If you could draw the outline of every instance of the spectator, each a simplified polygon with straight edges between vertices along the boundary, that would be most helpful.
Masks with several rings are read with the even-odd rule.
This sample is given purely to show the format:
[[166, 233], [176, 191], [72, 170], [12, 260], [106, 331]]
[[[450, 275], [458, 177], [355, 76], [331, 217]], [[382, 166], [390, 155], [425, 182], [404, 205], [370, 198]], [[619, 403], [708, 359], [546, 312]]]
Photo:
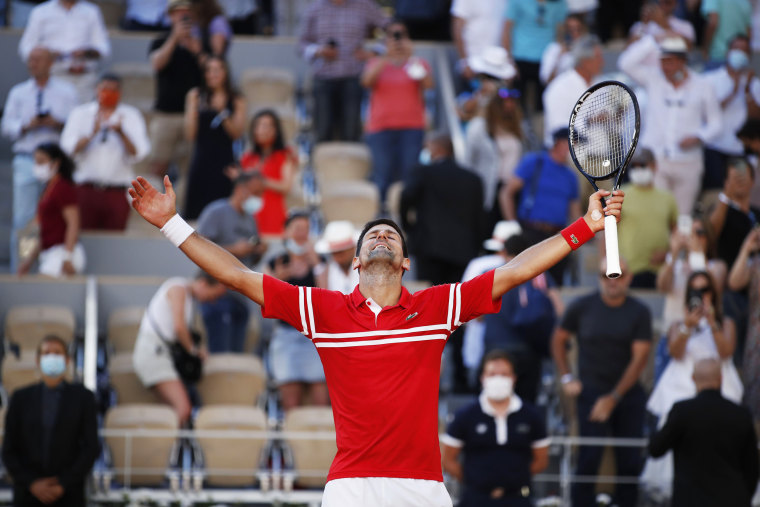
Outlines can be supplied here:
[[[434, 133], [429, 136], [426, 143], [431, 159], [430, 165], [421, 165], [413, 169], [401, 195], [400, 213], [404, 230], [409, 234], [410, 251], [417, 257], [417, 279], [430, 281], [434, 285], [460, 280], [469, 261], [477, 255], [479, 246], [485, 235], [482, 231], [483, 225], [483, 186], [478, 177], [471, 172], [457, 165], [453, 158], [453, 150], [450, 139], [446, 134]], [[458, 239], [454, 243], [450, 240], [452, 234]], [[451, 206], [450, 202], [457, 202], [457, 206]], [[412, 222], [411, 213], [416, 216]]]
[[479, 175], [484, 187], [484, 209], [488, 217], [487, 223], [489, 227], [499, 221], [503, 214], [498, 197], [501, 189], [506, 186], [522, 156], [523, 145], [522, 113], [518, 99], [520, 95], [517, 89], [500, 88], [483, 109], [482, 113], [468, 123], [465, 134], [465, 165]]
[[393, 21], [386, 26], [386, 54], [369, 59], [361, 77], [361, 84], [370, 90], [369, 112], [366, 128], [366, 141], [371, 151], [373, 170], [372, 178], [380, 192], [380, 202], [384, 203], [388, 187], [395, 181], [406, 180], [417, 161], [422, 147], [425, 124], [425, 111], [424, 92], [434, 86], [430, 65], [423, 59], [413, 56], [413, 47], [405, 26], [401, 22]]
[[658, 270], [665, 261], [670, 245], [670, 234], [677, 224], [678, 216], [678, 206], [673, 196], [668, 192], [654, 187], [654, 179], [656, 172], [656, 162], [650, 149], [640, 147], [631, 159], [628, 174], [631, 182], [623, 187], [629, 202], [626, 211], [626, 221], [618, 230], [620, 253], [627, 261], [632, 275], [631, 287], [655, 289]]
[[508, 87], [517, 74], [515, 67], [510, 61], [509, 56], [505, 49], [499, 46], [486, 47], [483, 52], [472, 56], [468, 58], [468, 71], [475, 76], [471, 82], [472, 92], [462, 92], [458, 98], [459, 104], [458, 113], [462, 122], [467, 122], [484, 109], [492, 98], [496, 96], [502, 87]]
[[575, 66], [576, 61], [572, 53], [574, 43], [585, 36], [588, 32], [588, 28], [584, 16], [580, 14], [568, 14], [565, 19], [562, 33], [563, 37], [561, 41], [554, 41], [549, 44], [542, 54], [539, 71], [539, 76], [541, 83], [545, 86], [549, 84], [554, 78]]
[[72, 507], [85, 505], [85, 483], [99, 452], [96, 399], [83, 385], [66, 382], [65, 375], [70, 370], [67, 344], [59, 336], [47, 335], [41, 342], [37, 350], [37, 365], [40, 370], [42, 381], [18, 390], [12, 395], [5, 419], [2, 452], [3, 464], [13, 482], [13, 506], [47, 505], [58, 507]]
[[127, 0], [125, 13], [121, 23], [121, 27], [126, 30], [135, 31], [164, 31], [171, 28], [170, 20], [171, 16], [167, 16], [167, 8], [171, 10], [170, 4], [178, 2], [169, 2], [166, 0]]
[[749, 314], [745, 345], [741, 353], [743, 353], [742, 369], [746, 390], [745, 402], [751, 411], [757, 425], [760, 420], [760, 278], [760, 236], [760, 229], [756, 228], [748, 234], [732, 267], [728, 280], [728, 287], [733, 291], [739, 292], [748, 291], [748, 302]]
[[[443, 469], [463, 484], [464, 488], [459, 507], [475, 507], [503, 505], [528, 507], [534, 504], [530, 501], [532, 476], [543, 471], [549, 464], [549, 443], [544, 422], [539, 410], [530, 402], [525, 401], [512, 390], [518, 378], [514, 361], [507, 353], [495, 349], [484, 357], [481, 379], [483, 390], [478, 400], [469, 404], [457, 411], [442, 438]], [[464, 457], [460, 463], [460, 453]]]
[[[641, 20], [632, 25], [629, 31], [629, 43], [633, 42], [644, 36], [649, 35], [656, 38], [668, 33], [678, 35], [686, 41], [689, 48], [693, 48], [696, 42], [696, 33], [694, 27], [689, 21], [675, 16], [675, 12], [678, 5], [678, 0], [647, 0], [641, 9]], [[656, 59], [652, 59], [652, 65], [657, 65]]]
[[193, 29], [193, 36], [201, 41], [201, 45], [202, 51], [200, 57], [201, 63], [205, 63], [206, 58], [212, 56], [224, 59], [232, 37], [232, 30], [217, 0], [191, 0], [193, 16], [196, 23]]
[[[744, 147], [745, 152], [754, 165], [756, 165], [760, 151], [760, 119], [749, 118], [736, 134]], [[750, 205], [754, 207], [760, 208], [760, 180], [755, 179], [751, 192], [750, 199]]]
[[76, 161], [77, 169], [74, 175], [80, 209], [82, 230], [125, 230], [129, 215], [129, 202], [125, 192], [130, 180], [134, 178], [133, 165], [142, 160], [150, 151], [150, 143], [142, 113], [134, 107], [121, 102], [121, 80], [117, 75], [105, 74], [97, 85], [97, 100], [75, 107], [67, 120], [61, 135], [61, 147]]
[[449, 14], [448, 10], [451, 4], [450, 0], [395, 0], [394, 5], [394, 14], [407, 28], [412, 39], [419, 40], [451, 42], [451, 35], [449, 29]]
[[317, 286], [330, 290], [336, 290], [345, 294], [351, 294], [359, 282], [359, 273], [352, 266], [358, 233], [351, 222], [342, 220], [329, 222], [326, 226], [323, 236], [315, 245], [315, 252], [321, 255], [329, 255], [330, 259], [325, 268], [317, 277]]
[[542, 111], [541, 99], [544, 89], [539, 77], [540, 60], [545, 49], [556, 37], [567, 14], [566, 0], [509, 0], [506, 14], [506, 20], [503, 32], [503, 45], [514, 60], [517, 67], [519, 78], [518, 85], [524, 97], [528, 83], [535, 88], [535, 104], [525, 104], [529, 111]]
[[704, 359], [696, 364], [692, 377], [698, 392], [697, 397], [674, 404], [665, 424], [649, 441], [649, 451], [652, 456], [659, 457], [672, 449], [674, 458], [675, 470], [673, 477], [673, 507], [684, 507], [698, 505], [726, 505], [749, 507], [758, 482], [758, 465], [757, 438], [747, 409], [723, 398], [720, 393], [721, 379], [720, 363], [714, 359]]
[[[685, 318], [672, 324], [667, 333], [669, 353], [672, 358], [654, 388], [647, 404], [647, 409], [659, 419], [659, 426], [663, 425], [668, 414], [675, 403], [693, 397], [697, 388], [690, 376], [698, 361], [710, 358], [720, 360], [723, 382], [718, 384], [724, 397], [737, 403], [741, 403], [743, 387], [732, 358], [736, 345], [735, 325], [731, 319], [723, 317], [717, 290], [711, 277], [704, 270], [690, 274], [683, 303]], [[672, 494], [673, 464], [672, 455], [648, 460], [642, 474], [644, 485], [654, 494], [669, 498]]]
[[314, 111], [314, 120], [317, 142], [333, 140], [358, 141], [361, 135], [360, 109], [362, 93], [359, 77], [365, 62], [371, 54], [363, 48], [364, 39], [372, 29], [384, 27], [388, 19], [373, 0], [319, 0], [311, 3], [304, 15], [299, 37], [300, 50], [306, 60], [310, 63], [313, 75]]
[[737, 35], [749, 36], [751, 29], [752, 7], [749, 0], [703, 0], [701, 4], [701, 14], [706, 20], [703, 43], [703, 55], [709, 66], [719, 64], [724, 58], [728, 51], [730, 41]]
[[686, 297], [686, 283], [689, 277], [695, 272], [704, 271], [708, 272], [714, 281], [720, 299], [726, 278], [727, 265], [712, 254], [714, 250], [711, 245], [709, 224], [702, 218], [697, 215], [689, 225], [688, 220], [684, 223], [683, 217], [679, 218], [679, 227], [672, 232], [670, 240], [670, 249], [664, 263], [659, 270], [657, 278], [657, 289], [666, 294], [663, 315], [663, 329], [669, 329], [673, 323], [684, 319], [684, 301]]
[[77, 89], [79, 102], [91, 101], [97, 80], [98, 62], [110, 56], [110, 43], [100, 10], [96, 5], [84, 0], [48, 0], [33, 9], [19, 43], [19, 53], [23, 61], [27, 60], [33, 49], [41, 46], [47, 48], [53, 55], [55, 63], [52, 68], [53, 74], [70, 82]]
[[576, 102], [596, 79], [603, 67], [604, 62], [600, 43], [596, 36], [586, 35], [575, 41], [572, 50], [573, 59], [575, 63], [573, 68], [557, 76], [546, 88], [543, 94], [544, 114], [544, 145], [548, 147], [552, 145], [552, 133], [561, 128], [567, 127], [568, 121]]
[[155, 74], [156, 88], [156, 97], [150, 124], [150, 135], [152, 147], [150, 158], [152, 173], [163, 176], [167, 173], [172, 162], [176, 164], [181, 182], [178, 186], [178, 193], [184, 205], [185, 188], [190, 154], [190, 146], [184, 135], [185, 97], [190, 90], [201, 86], [202, 75], [198, 60], [202, 48], [200, 40], [193, 35], [191, 17], [191, 0], [172, 0], [168, 6], [168, 17], [171, 23], [171, 31], [167, 34], [162, 34], [152, 41], [149, 50], [149, 59]]
[[620, 2], [616, 0], [599, 0], [599, 8], [597, 11], [595, 22], [595, 32], [604, 44], [620, 34], [624, 34], [628, 33], [632, 25], [638, 20], [642, 4], [644, 0], [629, 0], [624, 2]]
[[[504, 246], [507, 239], [522, 232], [520, 225], [515, 221], [500, 221], [494, 226], [492, 237], [484, 241], [483, 248], [491, 253], [474, 258], [468, 263], [462, 278], [464, 283], [486, 272], [506, 264], [506, 255]], [[467, 382], [470, 387], [474, 387], [478, 380], [478, 376], [484, 354], [484, 325], [483, 318], [476, 318], [467, 323], [464, 329], [462, 348], [462, 362], [467, 371]]]
[[201, 272], [194, 279], [170, 278], [164, 282], [150, 300], [140, 325], [133, 354], [133, 364], [135, 372], [144, 386], [150, 389], [175, 411], [180, 426], [184, 426], [189, 420], [191, 415], [191, 403], [185, 386], [179, 377], [172, 360], [171, 349], [172, 344], [178, 343], [189, 353], [204, 359], [207, 355], [206, 348], [195, 341], [192, 328], [195, 304], [215, 301], [226, 292], [226, 287], [208, 274]]
[[[602, 259], [599, 272], [601, 291], [579, 298], [570, 304], [554, 334], [552, 342], [552, 353], [564, 395], [576, 400], [580, 437], [595, 437], [642, 438], [646, 398], [639, 381], [648, 358], [652, 335], [652, 319], [647, 306], [627, 294], [631, 278], [624, 261], [620, 260], [623, 273], [619, 278], [606, 278], [606, 260]], [[616, 476], [637, 476], [641, 469], [640, 450], [632, 447], [615, 447]], [[596, 475], [601, 461], [603, 448], [596, 446], [580, 446], [575, 474], [583, 476]], [[572, 490], [572, 504], [577, 507], [594, 505], [594, 483], [574, 483]], [[620, 507], [635, 507], [637, 499], [637, 484], [617, 484], [615, 500]], [[571, 333], [575, 334], [578, 353], [578, 379], [571, 372], [567, 357], [567, 346]]]
[[502, 43], [502, 32], [504, 25], [503, 13], [506, 11], [508, 0], [454, 0], [451, 5], [452, 29], [452, 36], [459, 59], [457, 65], [457, 69], [466, 80], [472, 80], [476, 74], [469, 66], [471, 58], [485, 53], [486, 48], [498, 46]]
[[[575, 172], [565, 165], [569, 154], [568, 135], [567, 127], [553, 131], [553, 144], [548, 151], [527, 154], [522, 159], [506, 187], [503, 196], [508, 220], [519, 220], [527, 239], [532, 243], [537, 243], [549, 237], [562, 229], [567, 222], [569, 216], [575, 216], [580, 209], [578, 182]], [[566, 258], [550, 269], [550, 273], [557, 284], [561, 286], [563, 282], [563, 275], [567, 262]]]
[[[269, 348], [271, 373], [278, 389], [282, 410], [287, 411], [305, 403], [308, 395], [310, 405], [328, 405], [329, 397], [324, 372], [315, 346], [303, 337], [300, 331], [282, 320], [277, 320], [275, 326]], [[321, 259], [315, 252], [313, 246], [309, 240], [309, 214], [301, 210], [293, 210], [289, 215], [285, 224], [285, 251], [271, 259], [264, 270], [279, 280], [302, 287], [316, 287], [316, 273], [324, 268]]]
[[621, 54], [618, 61], [620, 69], [646, 88], [648, 100], [647, 109], [644, 115], [641, 144], [653, 150], [657, 163], [655, 186], [671, 191], [675, 197], [681, 214], [691, 214], [694, 204], [699, 193], [703, 167], [702, 145], [720, 136], [722, 125], [719, 104], [711, 86], [706, 85], [703, 79], [687, 69], [687, 44], [682, 38], [667, 36], [659, 41], [660, 68], [646, 66], [645, 61], [658, 52], [658, 42], [652, 36], [646, 36], [629, 46]]
[[[261, 256], [266, 250], [266, 245], [261, 242], [253, 216], [262, 205], [263, 179], [261, 173], [252, 172], [239, 175], [235, 180], [232, 193], [229, 198], [216, 200], [206, 206], [200, 216], [197, 229], [200, 234], [223, 247], [242, 262], [245, 266], [252, 267], [260, 260]], [[208, 348], [211, 353], [231, 352], [242, 353], [244, 350], [249, 314], [247, 299], [234, 291], [227, 291], [224, 295], [214, 301], [201, 303], [200, 312], [209, 337]]]
[[79, 241], [80, 213], [77, 201], [77, 191], [72, 178], [75, 167], [72, 161], [56, 144], [44, 143], [35, 149], [33, 172], [38, 181], [45, 186], [38, 205], [37, 220], [40, 229], [39, 242], [31, 253], [18, 267], [19, 274], [26, 274], [39, 256], [39, 273], [55, 277], [81, 273], [85, 265], [85, 252]]
[[10, 242], [10, 268], [12, 273], [18, 269], [18, 234], [34, 216], [42, 185], [34, 176], [33, 171], [34, 160], [33, 153], [37, 146], [44, 143], [57, 143], [67, 117], [77, 102], [76, 90], [68, 83], [50, 75], [53, 58], [51, 53], [43, 47], [37, 47], [30, 52], [26, 62], [31, 78], [16, 85], [10, 90], [4, 106], [1, 126], [2, 134], [13, 141], [13, 191], [12, 226]]
[[720, 189], [723, 184], [723, 177], [727, 169], [728, 158], [744, 155], [744, 147], [736, 134], [748, 118], [748, 106], [755, 108], [760, 107], [760, 81], [749, 67], [750, 51], [748, 36], [738, 35], [730, 42], [725, 65], [704, 74], [704, 78], [712, 85], [723, 112], [723, 129], [720, 136], [707, 144], [704, 151], [705, 163], [705, 171], [702, 184], [703, 190]]
[[[535, 403], [541, 379], [541, 363], [543, 358], [549, 356], [549, 346], [552, 334], [558, 315], [562, 314], [563, 307], [561, 297], [549, 273], [541, 273], [533, 279], [523, 283], [502, 297], [502, 304], [500, 312], [483, 316], [484, 334], [483, 332], [484, 350], [486, 354], [493, 350], [504, 350], [511, 354], [514, 359], [513, 365], [518, 373], [518, 379], [515, 385], [515, 392], [524, 400]], [[531, 245], [522, 235], [513, 235], [505, 241], [503, 254], [507, 263]]]
[[218, 0], [225, 18], [227, 19], [233, 33], [237, 35], [253, 35], [258, 32], [259, 10], [259, 6], [256, 0]]
[[190, 165], [185, 203], [185, 216], [189, 219], [196, 219], [207, 204], [217, 199], [229, 197], [232, 189], [232, 182], [225, 173], [225, 169], [234, 162], [233, 142], [242, 135], [245, 127], [246, 104], [244, 98], [232, 88], [228, 64], [220, 57], [212, 56], [206, 60], [204, 67], [204, 79], [200, 86], [189, 91], [186, 97], [184, 126], [186, 138], [194, 143], [193, 154]]
[[260, 234], [265, 238], [282, 238], [287, 211], [286, 199], [291, 190], [297, 168], [294, 154], [286, 147], [280, 119], [273, 110], [262, 110], [255, 115], [251, 121], [249, 132], [251, 149], [241, 157], [240, 164], [243, 170], [252, 170], [261, 172], [264, 177], [263, 207], [255, 216]]

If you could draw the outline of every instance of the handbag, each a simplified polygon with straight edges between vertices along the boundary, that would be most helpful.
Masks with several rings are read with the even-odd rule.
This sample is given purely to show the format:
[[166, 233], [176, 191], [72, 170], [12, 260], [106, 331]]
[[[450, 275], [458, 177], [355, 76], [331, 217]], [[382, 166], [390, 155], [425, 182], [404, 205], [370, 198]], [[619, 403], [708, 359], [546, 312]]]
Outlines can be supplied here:
[[[181, 379], [184, 383], [194, 384], [198, 382], [202, 375], [202, 361], [200, 357], [190, 353], [177, 341], [170, 341], [162, 335], [150, 314], [146, 312], [148, 316], [149, 323], [163, 343], [168, 347], [174, 368]], [[201, 336], [198, 331], [191, 329], [190, 333], [193, 344], [197, 346], [201, 344]]]

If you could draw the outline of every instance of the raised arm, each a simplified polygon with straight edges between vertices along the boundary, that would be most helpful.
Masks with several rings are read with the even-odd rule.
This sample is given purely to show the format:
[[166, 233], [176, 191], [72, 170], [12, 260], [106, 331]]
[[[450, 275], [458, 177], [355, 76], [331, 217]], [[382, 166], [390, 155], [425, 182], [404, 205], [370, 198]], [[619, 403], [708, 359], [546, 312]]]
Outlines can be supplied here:
[[[510, 289], [527, 281], [552, 267], [572, 251], [571, 247], [561, 234], [557, 234], [524, 251], [509, 262], [495, 270], [492, 296], [494, 300], [499, 298]], [[603, 214], [615, 216], [619, 223], [624, 193], [617, 189], [607, 201], [607, 207], [602, 208], [601, 198], [607, 196], [611, 193], [605, 190], [600, 190], [590, 196], [588, 210], [583, 219], [593, 234], [604, 229]], [[597, 220], [593, 220], [592, 216], [598, 216]]]
[[[133, 208], [151, 224], [159, 228], [171, 239], [178, 237], [174, 231], [179, 231], [179, 237], [183, 239], [179, 245], [184, 254], [202, 269], [227, 286], [245, 295], [260, 305], [264, 305], [263, 282], [263, 275], [249, 269], [229, 252], [193, 231], [176, 213], [176, 196], [169, 178], [164, 178], [166, 193], [161, 193], [146, 180], [139, 176], [132, 183], [133, 188], [129, 189]], [[188, 231], [192, 233], [184, 239]], [[172, 224], [166, 225], [172, 219]]]

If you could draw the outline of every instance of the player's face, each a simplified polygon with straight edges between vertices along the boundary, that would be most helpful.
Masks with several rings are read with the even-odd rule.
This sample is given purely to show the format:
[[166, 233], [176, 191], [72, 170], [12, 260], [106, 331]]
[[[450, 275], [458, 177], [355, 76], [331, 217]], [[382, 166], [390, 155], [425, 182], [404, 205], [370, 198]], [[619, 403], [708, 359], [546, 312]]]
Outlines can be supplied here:
[[365, 235], [362, 242], [359, 258], [354, 260], [354, 266], [357, 267], [357, 261], [360, 266], [368, 266], [374, 263], [386, 263], [404, 269], [408, 269], [408, 259], [404, 258], [401, 238], [398, 232], [391, 226], [384, 224], [380, 224], [371, 228]]

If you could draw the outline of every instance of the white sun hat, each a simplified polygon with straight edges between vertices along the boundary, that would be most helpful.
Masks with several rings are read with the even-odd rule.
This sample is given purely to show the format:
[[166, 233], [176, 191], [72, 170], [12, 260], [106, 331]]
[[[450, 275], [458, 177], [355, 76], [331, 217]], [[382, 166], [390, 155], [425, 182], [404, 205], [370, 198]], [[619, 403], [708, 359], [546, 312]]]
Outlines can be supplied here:
[[508, 52], [503, 47], [497, 46], [488, 46], [481, 53], [469, 57], [467, 61], [471, 70], [477, 74], [484, 74], [504, 80], [508, 80], [516, 77], [516, 70], [513, 64], [510, 62]]
[[493, 230], [492, 238], [485, 240], [483, 244], [484, 248], [490, 251], [498, 252], [503, 250], [505, 241], [513, 236], [521, 233], [522, 229], [520, 225], [517, 221], [512, 220], [510, 221], [498, 221]]
[[315, 244], [315, 251], [320, 254], [329, 254], [355, 247], [357, 242], [359, 233], [350, 221], [341, 220], [339, 221], [333, 221], [328, 223], [321, 238]]

